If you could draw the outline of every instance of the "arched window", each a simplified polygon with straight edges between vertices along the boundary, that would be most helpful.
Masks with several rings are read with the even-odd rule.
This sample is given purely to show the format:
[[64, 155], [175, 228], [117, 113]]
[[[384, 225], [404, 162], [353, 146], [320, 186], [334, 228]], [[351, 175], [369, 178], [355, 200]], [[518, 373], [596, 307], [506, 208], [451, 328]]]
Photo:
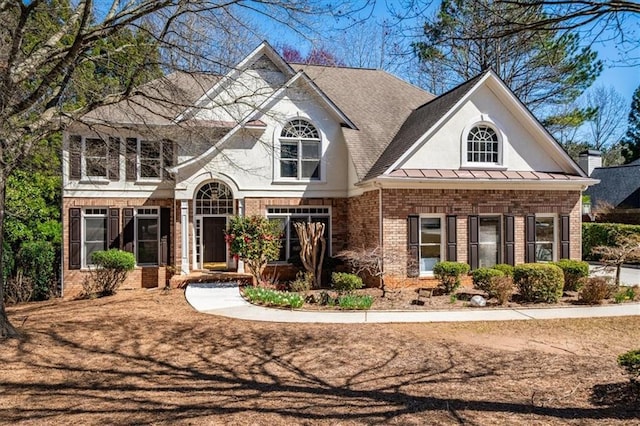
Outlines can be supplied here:
[[499, 139], [498, 135], [494, 129], [486, 125], [475, 125], [469, 132], [467, 136], [467, 163], [491, 163], [498, 164], [500, 161], [500, 155]]
[[232, 192], [226, 184], [219, 182], [210, 182], [200, 188], [196, 196], [195, 204], [196, 214], [199, 215], [220, 215], [233, 214], [233, 199]]
[[321, 141], [319, 132], [312, 124], [305, 120], [301, 119], [294, 119], [285, 124], [280, 135], [280, 177], [302, 180], [317, 180], [321, 179], [320, 172]]

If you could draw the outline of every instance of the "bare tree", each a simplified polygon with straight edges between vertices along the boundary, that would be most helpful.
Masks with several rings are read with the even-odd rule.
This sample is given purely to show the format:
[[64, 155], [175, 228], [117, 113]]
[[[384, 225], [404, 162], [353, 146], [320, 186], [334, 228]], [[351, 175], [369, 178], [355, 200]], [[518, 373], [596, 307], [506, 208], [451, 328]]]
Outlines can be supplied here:
[[616, 273], [615, 278], [615, 284], [619, 286], [620, 282], [621, 269], [624, 263], [629, 262], [640, 261], [640, 235], [636, 234], [630, 235], [621, 235], [616, 238], [616, 246], [597, 246], [592, 249], [592, 253], [595, 254], [600, 255], [603, 263], [608, 267], [615, 268]]
[[624, 133], [626, 126], [625, 119], [628, 113], [625, 99], [612, 87], [598, 86], [586, 92], [585, 101], [585, 106], [595, 111], [591, 119], [587, 121], [587, 125], [588, 131], [586, 137], [587, 141], [592, 148], [599, 150], [603, 150], [618, 142]]
[[[219, 24], [222, 20], [240, 25], [245, 22], [243, 13], [303, 32], [319, 14], [331, 14], [337, 9], [342, 16], [369, 4], [366, 0], [359, 2], [341, 1], [331, 4], [317, 0], [236, 0], [228, 1], [206, 0], [149, 0], [98, 2], [90, 0], [63, 1], [59, 0], [35, 0], [27, 2], [0, 0], [0, 115], [0, 260], [4, 225], [6, 183], [13, 170], [29, 158], [38, 142], [78, 120], [98, 107], [115, 103], [133, 97], [153, 97], [155, 92], [151, 89], [137, 90], [137, 77], [148, 65], [159, 66], [148, 56], [139, 61], [132, 57], [128, 65], [127, 79], [118, 79], [117, 84], [97, 88], [81, 103], [74, 94], [74, 83], [80, 74], [109, 54], [108, 50], [98, 48], [104, 40], [126, 31], [142, 32], [151, 45], [163, 52], [173, 52], [172, 60], [160, 65], [166, 71], [188, 66], [205, 64], [222, 64], [223, 60], [209, 52], [198, 52], [202, 42], [188, 43], [196, 37], [203, 37], [227, 30]], [[17, 336], [17, 331], [8, 321], [3, 300], [3, 283], [0, 273], [0, 337]], [[185, 27], [195, 17], [211, 26], [208, 32], [187, 37], [181, 37]], [[43, 16], [54, 17], [49, 25], [41, 25]]]

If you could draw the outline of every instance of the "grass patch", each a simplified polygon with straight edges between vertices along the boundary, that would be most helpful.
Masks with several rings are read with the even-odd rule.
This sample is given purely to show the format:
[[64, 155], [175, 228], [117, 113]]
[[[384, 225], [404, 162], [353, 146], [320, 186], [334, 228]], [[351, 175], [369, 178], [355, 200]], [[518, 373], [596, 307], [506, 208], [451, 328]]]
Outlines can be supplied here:
[[268, 306], [285, 307], [296, 309], [302, 307], [304, 303], [304, 299], [297, 293], [278, 291], [261, 287], [244, 287], [244, 296], [252, 303]]

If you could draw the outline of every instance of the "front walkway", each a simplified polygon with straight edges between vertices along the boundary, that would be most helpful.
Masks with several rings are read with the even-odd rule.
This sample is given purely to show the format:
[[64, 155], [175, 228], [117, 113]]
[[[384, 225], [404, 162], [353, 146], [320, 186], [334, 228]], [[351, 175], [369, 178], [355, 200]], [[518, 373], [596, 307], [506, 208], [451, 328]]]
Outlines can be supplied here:
[[300, 311], [259, 307], [247, 302], [240, 296], [238, 286], [234, 283], [199, 283], [189, 284], [185, 291], [185, 297], [194, 309], [204, 313], [245, 320], [291, 323], [388, 323], [435, 322], [492, 321], [546, 319], [573, 318], [631, 316], [640, 315], [640, 303], [627, 303], [615, 305], [552, 308], [496, 309], [479, 308], [473, 309], [438, 311], [352, 311], [348, 312], [332, 311]]

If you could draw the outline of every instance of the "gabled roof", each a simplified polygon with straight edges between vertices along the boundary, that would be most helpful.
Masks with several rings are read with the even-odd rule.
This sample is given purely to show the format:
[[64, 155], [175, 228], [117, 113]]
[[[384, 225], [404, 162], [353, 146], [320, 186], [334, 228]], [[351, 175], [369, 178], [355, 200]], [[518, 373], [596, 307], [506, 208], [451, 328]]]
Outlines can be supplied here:
[[481, 79], [482, 75], [478, 75], [470, 80], [458, 86], [414, 110], [406, 120], [391, 142], [366, 175], [365, 180], [373, 178], [382, 174], [405, 153], [426, 133], [443, 117], [474, 87], [477, 82]]
[[595, 168], [590, 176], [595, 179], [599, 179], [600, 183], [589, 188], [584, 193], [590, 195], [592, 205], [596, 206], [602, 202], [610, 203], [614, 208], [626, 203], [629, 207], [640, 208], [640, 203], [633, 197], [640, 188], [640, 159], [629, 164], [617, 166]]

